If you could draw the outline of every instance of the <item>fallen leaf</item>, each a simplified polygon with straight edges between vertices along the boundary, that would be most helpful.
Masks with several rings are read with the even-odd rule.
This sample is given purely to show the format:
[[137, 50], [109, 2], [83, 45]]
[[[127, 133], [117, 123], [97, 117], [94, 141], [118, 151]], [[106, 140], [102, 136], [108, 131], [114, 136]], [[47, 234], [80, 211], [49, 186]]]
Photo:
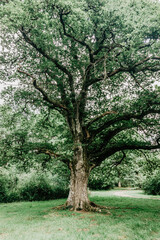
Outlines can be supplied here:
[[64, 229], [62, 228], [57, 229], [60, 231], [61, 231]]

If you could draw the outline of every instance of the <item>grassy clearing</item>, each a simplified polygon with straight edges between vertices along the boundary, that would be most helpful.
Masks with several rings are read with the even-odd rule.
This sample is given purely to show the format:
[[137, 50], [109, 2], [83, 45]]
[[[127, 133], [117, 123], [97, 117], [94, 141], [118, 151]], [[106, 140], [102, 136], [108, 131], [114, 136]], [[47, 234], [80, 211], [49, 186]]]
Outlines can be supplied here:
[[157, 196], [149, 195], [145, 194], [144, 191], [140, 190], [138, 190], [127, 188], [117, 188], [117, 189], [115, 188], [114, 190], [106, 191], [93, 191], [91, 192], [91, 196], [99, 196], [103, 197], [114, 196], [112, 195], [116, 196], [127, 197], [137, 198], [154, 199], [160, 200], [160, 196], [158, 195], [159, 196], [155, 195]]
[[59, 200], [40, 202], [27, 202], [4, 204], [0, 204], [0, 239], [11, 240], [90, 240], [134, 240], [160, 240], [160, 201], [155, 199], [140, 199], [115, 196], [113, 195], [114, 192], [106, 192], [106, 196], [101, 196], [101, 192], [96, 192], [97, 196], [93, 193], [90, 199], [98, 204], [104, 205], [109, 207], [109, 213], [84, 213], [67, 211], [53, 210], [52, 207], [63, 204], [65, 200]]

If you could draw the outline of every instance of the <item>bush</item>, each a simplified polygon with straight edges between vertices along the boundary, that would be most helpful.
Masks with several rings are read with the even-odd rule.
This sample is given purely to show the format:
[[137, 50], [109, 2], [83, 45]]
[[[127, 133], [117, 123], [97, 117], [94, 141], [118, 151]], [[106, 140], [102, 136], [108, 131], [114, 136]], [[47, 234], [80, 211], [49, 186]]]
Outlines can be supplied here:
[[7, 195], [6, 180], [4, 177], [5, 176], [0, 176], [0, 202], [5, 202], [6, 200]]
[[31, 180], [26, 183], [19, 189], [21, 198], [22, 200], [33, 201], [40, 201], [55, 199], [66, 197], [67, 197], [68, 193], [68, 190], [61, 187], [56, 187], [58, 186], [53, 187], [44, 177], [45, 176], [39, 176]]
[[103, 180], [99, 179], [91, 179], [90, 178], [89, 183], [88, 185], [89, 189], [94, 190], [106, 190], [113, 189], [115, 185], [112, 183], [107, 183], [105, 182], [104, 184]]
[[108, 190], [114, 188], [115, 184], [115, 180], [111, 178], [107, 178], [105, 174], [102, 174], [101, 168], [98, 168], [94, 169], [91, 173], [90, 178], [89, 176], [89, 181], [88, 185], [89, 189], [94, 190]]
[[148, 178], [146, 180], [143, 184], [143, 191], [144, 189], [145, 193], [155, 195], [160, 195], [160, 171], [154, 171], [156, 172], [152, 175], [154, 176], [151, 176]]
[[7, 193], [6, 196], [6, 201], [5, 202], [9, 203], [13, 202], [17, 202], [21, 200], [21, 197], [19, 191], [14, 190], [12, 191]]
[[[4, 169], [6, 168], [0, 169], [0, 203], [4, 202], [27, 201], [39, 201], [63, 198], [67, 197], [69, 191], [67, 181], [66, 181], [58, 175], [52, 175], [51, 173], [47, 172], [44, 173], [40, 171], [36, 171], [32, 169], [27, 173], [22, 173], [18, 172], [15, 168], [11, 167], [13, 168]], [[62, 181], [59, 180], [61, 179]]]
[[[10, 172], [9, 172], [5, 169], [1, 169], [0, 172], [0, 202], [8, 202], [17, 201], [18, 198], [19, 200], [18, 194], [13, 191], [15, 191], [16, 181], [16, 176]], [[15, 198], [14, 200], [14, 196], [16, 196]]]

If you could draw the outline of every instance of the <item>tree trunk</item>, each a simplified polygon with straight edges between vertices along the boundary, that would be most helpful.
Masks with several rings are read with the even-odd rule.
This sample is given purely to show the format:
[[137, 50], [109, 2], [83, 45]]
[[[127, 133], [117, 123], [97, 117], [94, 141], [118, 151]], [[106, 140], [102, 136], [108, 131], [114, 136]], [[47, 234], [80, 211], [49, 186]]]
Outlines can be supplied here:
[[119, 179], [118, 183], [118, 187], [121, 188], [121, 181]]
[[74, 157], [73, 161], [70, 165], [71, 172], [70, 183], [70, 190], [66, 205], [66, 206], [71, 208], [74, 210], [82, 210], [82, 209], [86, 210], [88, 209], [89, 211], [90, 202], [88, 197], [88, 193], [87, 188], [90, 169], [88, 165], [85, 153], [85, 151], [82, 146], [82, 144], [78, 143], [76, 146], [74, 153]]
[[101, 209], [106, 209], [106, 207], [102, 206], [100, 206], [90, 201], [88, 197], [88, 190], [87, 188], [89, 175], [92, 168], [89, 164], [89, 162], [86, 155], [85, 147], [79, 142], [76, 146], [75, 148], [73, 161], [70, 164], [71, 175], [70, 180], [70, 190], [68, 198], [66, 204], [61, 207], [65, 207], [75, 211], [77, 210], [92, 211], [96, 211], [101, 212]]
[[102, 206], [102, 207], [95, 204], [89, 200], [88, 195], [88, 190], [87, 188], [89, 175], [93, 166], [91, 166], [89, 161], [88, 161], [86, 148], [85, 143], [85, 135], [83, 132], [82, 127], [79, 120], [79, 115], [77, 112], [77, 117], [75, 120], [71, 130], [73, 134], [74, 144], [74, 154], [73, 159], [69, 164], [71, 172], [70, 181], [70, 190], [69, 194], [65, 207], [69, 208], [73, 210], [97, 211], [101, 208], [105, 208]]
[[79, 210], [86, 209], [89, 207], [90, 203], [88, 196], [87, 186], [88, 182], [88, 175], [85, 171], [84, 169], [80, 170], [73, 170], [72, 168], [71, 173], [70, 186], [70, 190], [69, 195], [67, 201], [67, 206], [71, 207], [74, 210]]

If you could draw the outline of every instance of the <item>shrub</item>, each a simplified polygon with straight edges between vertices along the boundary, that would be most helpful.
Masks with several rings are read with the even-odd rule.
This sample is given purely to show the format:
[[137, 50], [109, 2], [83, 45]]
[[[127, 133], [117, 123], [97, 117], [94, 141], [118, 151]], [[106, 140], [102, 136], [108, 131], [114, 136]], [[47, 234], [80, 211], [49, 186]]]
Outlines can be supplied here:
[[15, 190], [11, 191], [6, 194], [6, 202], [10, 203], [13, 202], [17, 202], [21, 200], [21, 197], [19, 191]]
[[0, 202], [5, 202], [6, 200], [7, 195], [6, 180], [4, 177], [5, 176], [0, 176]]
[[67, 181], [66, 181], [57, 174], [53, 175], [49, 172], [35, 171], [37, 170], [32, 169], [27, 173], [22, 173], [17, 171], [13, 168], [7, 168], [9, 169], [2, 168], [4, 169], [0, 169], [0, 202], [4, 202], [25, 201], [40, 201], [54, 199], [63, 198], [67, 197], [69, 191]]
[[0, 173], [0, 202], [8, 202], [19, 201], [20, 199], [20, 197], [18, 191], [16, 190], [18, 178], [17, 177], [16, 169], [17, 168], [13, 167], [10, 169], [2, 168], [1, 166]]
[[45, 176], [39, 176], [33, 179], [29, 179], [31, 180], [27, 182], [19, 189], [21, 197], [22, 200], [33, 201], [39, 201], [55, 199], [60, 198], [67, 197], [68, 192], [67, 189], [62, 188], [57, 186], [53, 187], [44, 177]]
[[89, 182], [88, 185], [89, 189], [94, 190], [106, 190], [114, 188], [115, 184], [115, 180], [111, 178], [108, 177], [108, 179], [103, 173], [102, 175], [101, 169], [97, 169], [99, 168], [95, 169], [94, 169], [89, 178]]
[[143, 184], [143, 190], [146, 192], [144, 193], [155, 195], [160, 195], [160, 171], [155, 171], [155, 172], [152, 176], [148, 177], [144, 183]]

